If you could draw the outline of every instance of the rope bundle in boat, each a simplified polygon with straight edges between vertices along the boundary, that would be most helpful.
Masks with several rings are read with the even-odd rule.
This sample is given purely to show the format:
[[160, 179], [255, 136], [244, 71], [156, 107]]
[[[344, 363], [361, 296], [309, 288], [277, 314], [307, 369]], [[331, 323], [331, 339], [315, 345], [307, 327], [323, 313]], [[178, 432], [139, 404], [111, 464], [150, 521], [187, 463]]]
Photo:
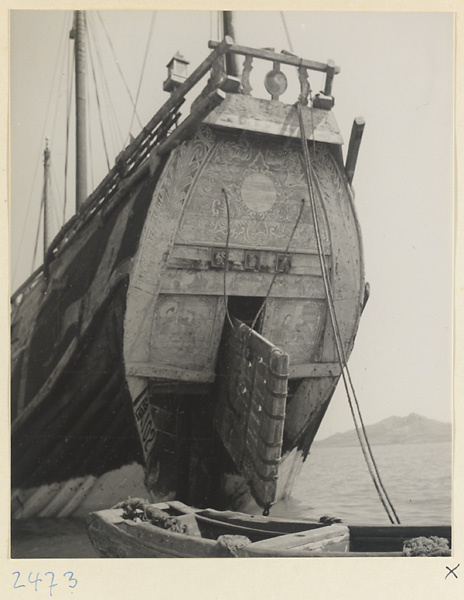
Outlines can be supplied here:
[[138, 498], [131, 498], [115, 505], [113, 509], [123, 509], [122, 518], [130, 520], [135, 520], [139, 519], [166, 530], [172, 531], [178, 533], [187, 533], [188, 529], [186, 524], [180, 523], [176, 517], [171, 515], [146, 501]]
[[437, 536], [425, 537], [421, 536], [421, 537], [412, 538], [405, 541], [403, 545], [403, 555], [410, 557], [421, 557], [426, 556], [430, 557], [443, 556], [451, 556], [451, 553], [448, 540]]

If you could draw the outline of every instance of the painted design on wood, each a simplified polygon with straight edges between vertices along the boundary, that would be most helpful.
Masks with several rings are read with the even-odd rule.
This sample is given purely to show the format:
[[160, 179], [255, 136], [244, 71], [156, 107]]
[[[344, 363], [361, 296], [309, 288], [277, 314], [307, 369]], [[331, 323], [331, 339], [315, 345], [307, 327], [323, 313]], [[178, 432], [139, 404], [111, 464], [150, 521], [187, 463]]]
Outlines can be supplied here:
[[146, 364], [150, 359], [150, 350], [153, 314], [169, 255], [171, 251], [181, 215], [191, 188], [214, 144], [214, 140], [210, 128], [200, 127], [194, 139], [184, 143], [172, 153], [155, 190], [141, 237], [139, 249], [130, 283], [125, 324], [124, 351], [126, 364], [131, 375], [137, 375], [137, 363]]
[[[176, 243], [193, 244], [224, 244], [228, 234], [227, 208], [222, 189], [226, 189], [230, 213], [230, 229], [229, 244], [236, 247], [285, 249], [299, 215], [302, 198], [308, 199], [307, 187], [302, 167], [301, 154], [298, 144], [290, 140], [284, 142], [263, 136], [241, 134], [238, 139], [236, 135], [222, 132], [215, 148], [193, 190], [176, 239]], [[306, 205], [293, 238], [292, 248], [296, 250], [317, 252], [309, 201]], [[325, 253], [330, 253], [330, 242], [326, 218], [321, 214], [321, 234]]]
[[267, 302], [262, 330], [262, 335], [278, 346], [290, 356], [290, 365], [308, 363], [314, 360], [314, 354], [319, 345], [326, 317], [326, 300], [303, 300], [270, 298]]
[[233, 329], [227, 322], [226, 327], [224, 350], [220, 360], [219, 394], [215, 417], [215, 426], [226, 448], [242, 476], [248, 481], [254, 498], [260, 506], [267, 508], [276, 500], [277, 476], [281, 456], [287, 394], [288, 364], [288, 355], [283, 352], [240, 321], [233, 319]]
[[142, 392], [137, 396], [133, 402], [133, 408], [137, 427], [142, 445], [144, 455], [146, 458], [154, 443], [155, 437], [155, 428], [151, 413], [148, 392], [147, 388], [144, 388]]
[[151, 333], [149, 361], [153, 363], [155, 374], [158, 366], [170, 366], [178, 368], [213, 371], [224, 317], [223, 298], [185, 295], [181, 296], [169, 295], [160, 295], [154, 313]]

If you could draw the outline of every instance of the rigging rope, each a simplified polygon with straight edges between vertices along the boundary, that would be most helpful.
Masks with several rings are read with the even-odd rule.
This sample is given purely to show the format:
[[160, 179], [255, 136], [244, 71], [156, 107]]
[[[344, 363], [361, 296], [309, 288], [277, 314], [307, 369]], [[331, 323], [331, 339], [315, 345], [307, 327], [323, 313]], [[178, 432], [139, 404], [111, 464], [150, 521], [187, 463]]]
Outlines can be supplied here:
[[34, 268], [36, 257], [38, 247], [38, 243], [41, 226], [44, 205], [45, 191], [45, 183], [44, 186], [42, 193], [42, 197], [40, 207], [38, 226], [37, 228], [36, 235], [34, 250], [32, 261], [31, 270], [31, 272], [34, 272]]
[[227, 229], [226, 244], [224, 266], [224, 281], [223, 285], [224, 297], [225, 309], [227, 318], [232, 329], [235, 329], [232, 321], [230, 315], [228, 308], [228, 299], [226, 287], [226, 279], [229, 262], [229, 250], [230, 228], [230, 209], [227, 195], [226, 191], [223, 187], [222, 190], [225, 200], [226, 204], [227, 222]]
[[106, 105], [110, 110], [106, 112], [110, 129], [110, 133], [112, 137], [114, 155], [116, 156], [123, 143], [123, 138], [119, 123], [114, 106], [112, 94], [110, 92], [108, 84], [108, 80], [106, 74], [106, 70], [103, 65], [98, 37], [95, 32], [95, 28], [92, 17], [88, 21], [88, 25], [100, 71], [99, 72], [99, 77], [103, 82], [103, 93], [102, 95], [106, 97]]
[[100, 11], [96, 11], [98, 17], [100, 21], [108, 42], [119, 73], [129, 97], [137, 119], [140, 128], [143, 128], [143, 125], [140, 119], [136, 109], [136, 104], [129, 87], [126, 81], [118, 60], [110, 37], [108, 33], [103, 20], [101, 16]]
[[[59, 198], [59, 187], [57, 177], [52, 159], [50, 157], [50, 171], [52, 175], [52, 179], [51, 180], [55, 188], [54, 192], [51, 191], [52, 207], [56, 223], [56, 231], [59, 231], [61, 224], [56, 201], [54, 201], [55, 198]], [[53, 239], [52, 235], [51, 241]]]
[[86, 34], [89, 50], [89, 55], [91, 68], [94, 84], [99, 120], [100, 127], [104, 149], [107, 164], [108, 172], [111, 169], [105, 135], [104, 131], [102, 113], [100, 102], [100, 98], [98, 89], [92, 50], [90, 43], [89, 31], [86, 23]]
[[[308, 186], [311, 208], [314, 224], [318, 253], [328, 305], [330, 317], [334, 333], [335, 344], [344, 384], [357, 435], [368, 469], [381, 502], [391, 522], [395, 523], [392, 513], [397, 523], [401, 523], [386, 491], [380, 476], [367, 435], [360, 411], [359, 405], [348, 368], [346, 358], [334, 305], [333, 297], [328, 276], [322, 245], [319, 227], [318, 217], [316, 209], [312, 168], [307, 145], [301, 102], [297, 102], [297, 106], [304, 162], [304, 168]], [[360, 421], [364, 440], [362, 438], [351, 398], [350, 386]]]
[[144, 74], [147, 58], [154, 27], [157, 12], [153, 10], [153, 14], [151, 19], [149, 32], [143, 61], [140, 77], [134, 105], [134, 109], [131, 120], [128, 133], [125, 146], [130, 138], [130, 137], [135, 116], [136, 108], [139, 96]]
[[279, 11], [287, 39], [288, 44], [289, 48], [292, 53], [294, 52], [293, 47], [293, 45], [290, 37], [289, 32], [287, 25], [285, 16], [283, 11]]
[[[261, 306], [256, 315], [250, 327], [251, 331], [254, 329], [259, 318], [264, 309], [270, 295], [271, 291], [276, 279], [279, 272], [277, 258], [276, 259], [276, 268], [268, 290], [266, 295]], [[292, 231], [283, 256], [282, 264], [285, 269], [286, 260], [291, 243], [301, 218], [303, 212], [304, 206], [304, 197], [301, 201], [301, 205], [298, 216]]]
[[[29, 215], [37, 177], [39, 167], [42, 157], [42, 144], [45, 137], [45, 133], [47, 126], [53, 93], [57, 79], [58, 74], [58, 70], [57, 70], [59, 58], [62, 58], [65, 53], [61, 51], [62, 47], [66, 38], [65, 33], [69, 27], [69, 15], [64, 15], [60, 39], [54, 67], [54, 74], [51, 85], [49, 95], [42, 131], [40, 138], [40, 150], [38, 153], [32, 183], [30, 194], [28, 200], [25, 217], [23, 223], [18, 250], [14, 264], [12, 281], [15, 280], [19, 263], [19, 259], [23, 256], [22, 249], [26, 228], [29, 223]], [[54, 116], [56, 121], [56, 110]]]
[[222, 11], [217, 11], [217, 39], [219, 40], [223, 39], [224, 34], [222, 24], [223, 26], [222, 17]]
[[88, 117], [87, 122], [87, 136], [89, 153], [91, 188], [93, 191], [95, 188], [94, 165], [93, 155], [92, 136], [93, 129], [90, 125], [93, 116], [92, 109], [92, 104], [87, 94], [86, 102], [87, 112]]

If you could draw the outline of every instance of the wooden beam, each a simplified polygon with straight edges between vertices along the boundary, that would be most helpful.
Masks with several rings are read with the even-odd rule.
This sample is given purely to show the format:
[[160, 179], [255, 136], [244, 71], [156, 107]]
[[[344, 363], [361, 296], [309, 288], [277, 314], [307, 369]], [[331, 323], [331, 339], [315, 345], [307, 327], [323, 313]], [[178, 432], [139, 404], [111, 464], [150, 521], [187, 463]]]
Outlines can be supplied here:
[[[298, 67], [302, 66], [311, 70], [326, 73], [333, 69], [334, 74], [338, 74], [340, 71], [340, 67], [333, 64], [333, 61], [329, 61], [330, 64], [300, 58], [296, 56], [288, 54], [278, 53], [263, 49], [257, 49], [233, 44], [225, 51], [229, 53], [240, 54], [246, 56], [250, 56], [269, 61], [276, 61], [282, 64]], [[210, 41], [208, 45], [213, 49], [218, 48], [222, 42]]]
[[[235, 38], [233, 12], [231, 11], [222, 11], [223, 15], [224, 37], [230, 36], [233, 41]], [[226, 66], [227, 74], [233, 77], [237, 77], [239, 72], [237, 57], [226, 53]]]
[[[205, 119], [205, 123], [227, 128], [259, 132], [271, 135], [300, 139], [301, 133], [299, 128], [298, 113], [295, 106], [239, 94], [230, 94], [220, 106]], [[335, 118], [328, 110], [304, 107], [303, 116], [307, 138], [312, 140], [339, 145], [343, 143]]]
[[365, 120], [361, 117], [357, 117], [353, 123], [350, 139], [345, 168], [345, 172], [349, 183], [351, 184], [353, 179], [357, 161], [360, 145], [361, 143], [365, 125]]
[[330, 96], [332, 95], [332, 91], [333, 79], [334, 79], [336, 66], [333, 60], [329, 59], [327, 65], [326, 78], [324, 92], [325, 95]]
[[313, 363], [311, 364], [289, 365], [289, 378], [297, 379], [302, 378], [336, 377], [338, 377], [341, 373], [340, 365], [337, 363]]
[[130, 363], [126, 363], [126, 373], [128, 376], [141, 377], [147, 377], [169, 379], [176, 381], [185, 381], [205, 383], [209, 383], [214, 381], [215, 375], [214, 371], [210, 371], [206, 368], [203, 370], [195, 370], [188, 367], [184, 368], [180, 368], [173, 366], [157, 366], [150, 362], [134, 362]]
[[226, 95], [222, 90], [216, 89], [206, 96], [204, 100], [199, 104], [195, 108], [191, 113], [175, 130], [170, 136], [155, 149], [155, 153], [159, 156], [164, 155], [182, 142], [202, 121], [205, 117], [225, 99]]

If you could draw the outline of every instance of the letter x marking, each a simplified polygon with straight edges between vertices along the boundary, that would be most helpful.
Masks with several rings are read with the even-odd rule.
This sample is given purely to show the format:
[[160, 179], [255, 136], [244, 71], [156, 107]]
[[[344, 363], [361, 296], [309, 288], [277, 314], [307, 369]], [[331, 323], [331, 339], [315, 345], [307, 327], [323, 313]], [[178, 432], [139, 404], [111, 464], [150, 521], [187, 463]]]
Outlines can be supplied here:
[[447, 565], [446, 568], [449, 572], [446, 574], [445, 579], [451, 574], [453, 574], [455, 578], [459, 578], [458, 577], [455, 572], [455, 571], [460, 565], [459, 563], [454, 569], [450, 569]]

